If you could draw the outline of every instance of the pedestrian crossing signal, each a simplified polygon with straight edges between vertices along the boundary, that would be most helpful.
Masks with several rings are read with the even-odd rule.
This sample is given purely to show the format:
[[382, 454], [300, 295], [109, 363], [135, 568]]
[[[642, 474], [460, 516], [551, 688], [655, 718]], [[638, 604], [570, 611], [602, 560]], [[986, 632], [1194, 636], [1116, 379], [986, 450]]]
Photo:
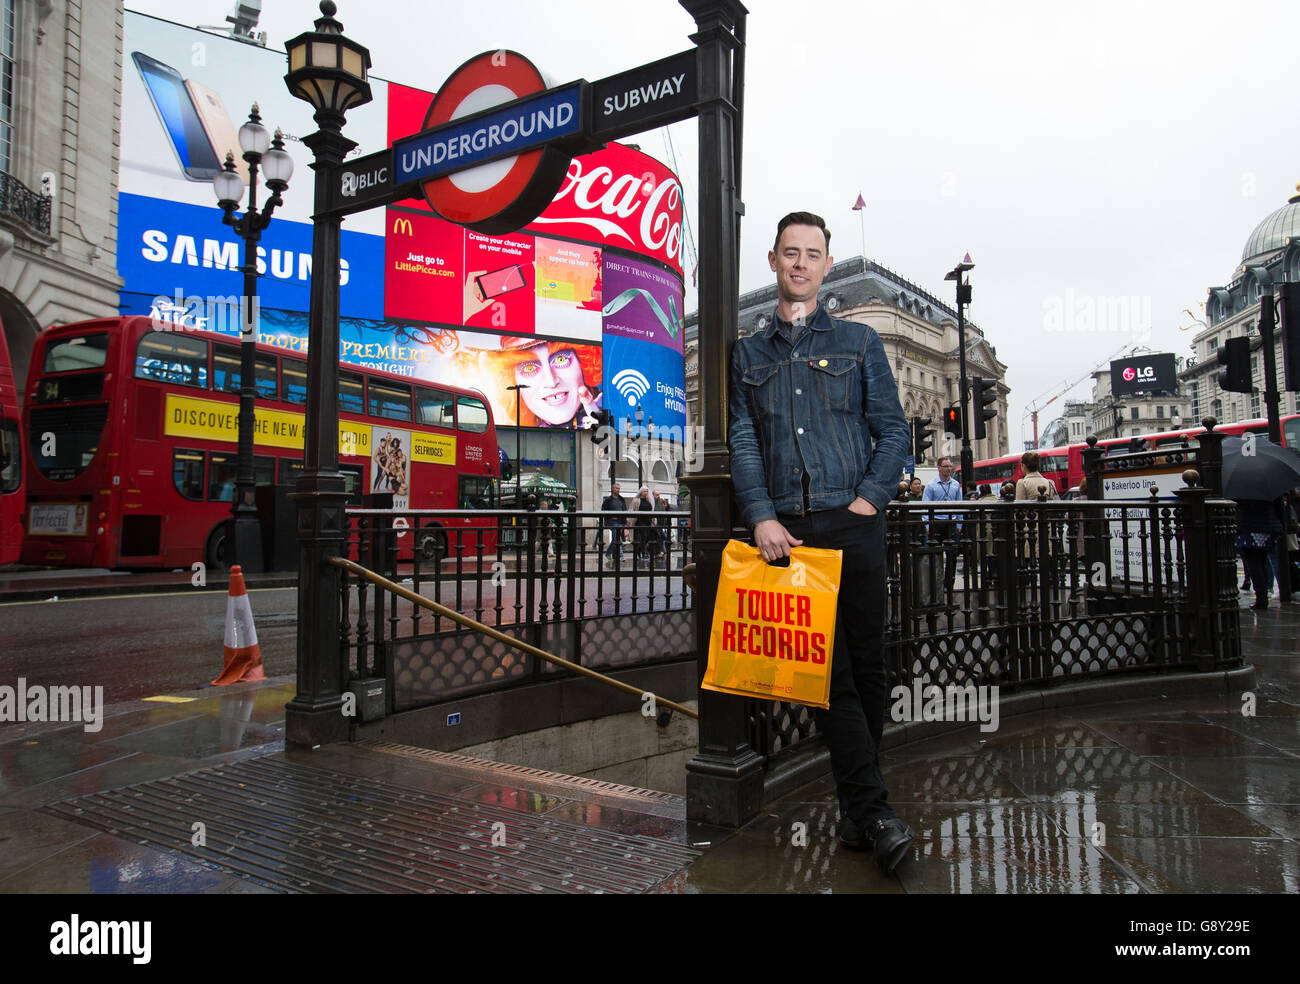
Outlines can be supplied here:
[[944, 409], [944, 426], [945, 432], [956, 437], [961, 437], [961, 423], [960, 408], [956, 406], [950, 406]]

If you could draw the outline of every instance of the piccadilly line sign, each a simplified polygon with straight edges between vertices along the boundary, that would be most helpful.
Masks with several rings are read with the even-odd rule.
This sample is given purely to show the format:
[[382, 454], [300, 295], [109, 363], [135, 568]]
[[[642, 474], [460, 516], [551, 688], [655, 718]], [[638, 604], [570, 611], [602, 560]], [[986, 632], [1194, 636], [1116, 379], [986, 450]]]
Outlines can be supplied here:
[[[562, 149], [572, 157], [595, 150], [608, 141], [695, 116], [699, 75], [697, 50], [692, 49], [592, 83], [580, 80], [527, 95], [438, 125], [397, 141], [391, 147], [338, 166], [328, 212], [349, 214], [420, 195], [422, 187], [437, 179], [542, 147]], [[489, 51], [478, 59], [500, 57]]]

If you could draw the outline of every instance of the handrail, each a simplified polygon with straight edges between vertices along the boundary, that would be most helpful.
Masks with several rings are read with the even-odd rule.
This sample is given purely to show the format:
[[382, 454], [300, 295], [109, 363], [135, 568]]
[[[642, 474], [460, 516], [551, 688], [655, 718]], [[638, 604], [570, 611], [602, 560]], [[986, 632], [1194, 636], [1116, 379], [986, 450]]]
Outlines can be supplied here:
[[[431, 600], [387, 579], [352, 561], [339, 557], [330, 557], [326, 562], [334, 567], [350, 572], [367, 581], [462, 625], [527, 653], [641, 698], [648, 692], [642, 690], [518, 640], [456, 611]], [[698, 721], [699, 713], [684, 706], [651, 693], [657, 707], [660, 704]]]

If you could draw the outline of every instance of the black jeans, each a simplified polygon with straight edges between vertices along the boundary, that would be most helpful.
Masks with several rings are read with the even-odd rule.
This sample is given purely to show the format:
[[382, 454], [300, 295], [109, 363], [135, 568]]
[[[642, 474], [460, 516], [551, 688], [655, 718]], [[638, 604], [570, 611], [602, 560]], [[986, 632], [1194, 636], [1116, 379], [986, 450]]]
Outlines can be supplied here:
[[888, 685], [884, 656], [886, 594], [884, 514], [866, 517], [843, 508], [812, 513], [804, 517], [783, 517], [781, 521], [788, 531], [807, 546], [843, 550], [842, 572], [831, 666], [830, 709], [815, 711], [817, 727], [829, 749], [842, 814], [862, 829], [875, 820], [895, 817], [879, 767], [879, 747], [883, 731]]

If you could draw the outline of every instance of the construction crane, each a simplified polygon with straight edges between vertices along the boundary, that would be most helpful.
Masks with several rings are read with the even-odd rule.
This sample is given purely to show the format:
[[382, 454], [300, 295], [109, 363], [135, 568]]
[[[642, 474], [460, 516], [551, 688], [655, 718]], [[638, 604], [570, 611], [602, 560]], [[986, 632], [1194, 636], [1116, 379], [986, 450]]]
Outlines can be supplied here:
[[1032, 417], [1033, 437], [1033, 444], [1035, 448], [1039, 446], [1038, 423], [1038, 416], [1040, 412], [1057, 399], [1066, 395], [1078, 385], [1114, 360], [1130, 354], [1138, 354], [1151, 351], [1148, 347], [1138, 344], [1130, 344], [1121, 348], [1092, 367], [1088, 372], [1069, 382], [1050, 390], [1036, 398], [1026, 407], [1025, 416]]

